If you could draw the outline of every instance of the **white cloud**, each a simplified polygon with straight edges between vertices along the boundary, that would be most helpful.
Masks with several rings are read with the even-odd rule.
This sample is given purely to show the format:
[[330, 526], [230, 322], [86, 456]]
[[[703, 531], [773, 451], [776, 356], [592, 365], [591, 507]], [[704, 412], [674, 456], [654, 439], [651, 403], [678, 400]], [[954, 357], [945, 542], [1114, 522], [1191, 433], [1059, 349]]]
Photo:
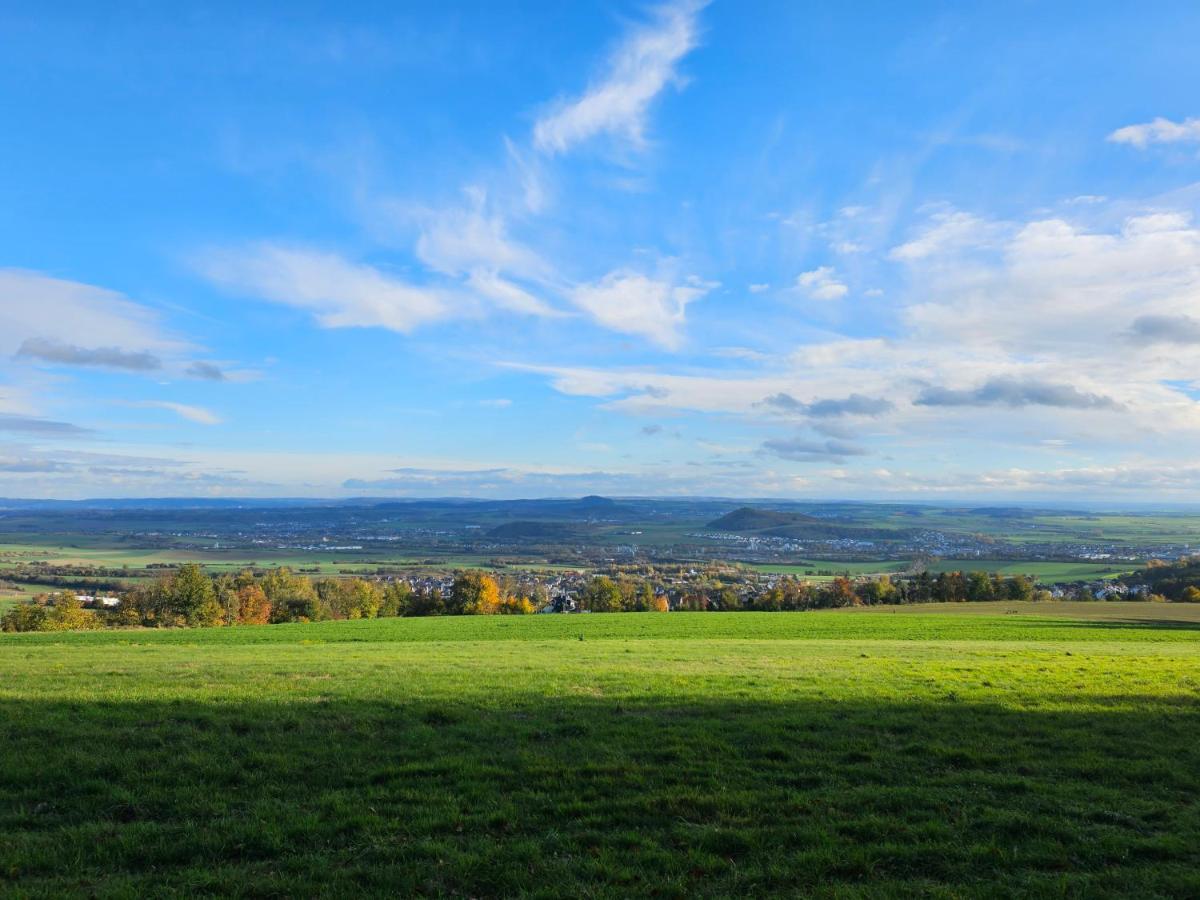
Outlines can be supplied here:
[[697, 45], [698, 37], [697, 14], [704, 4], [690, 0], [660, 7], [653, 22], [633, 30], [611, 55], [607, 72], [580, 96], [560, 103], [535, 123], [534, 146], [546, 153], [561, 153], [586, 140], [605, 134], [621, 138], [638, 147], [644, 143], [645, 121], [650, 104], [667, 85], [680, 82], [675, 69], [680, 60]]
[[474, 270], [465, 281], [467, 287], [488, 299], [498, 306], [516, 313], [548, 317], [560, 316], [562, 313], [516, 284], [502, 277], [496, 271]]
[[936, 213], [921, 233], [909, 241], [894, 248], [888, 256], [893, 260], [908, 262], [925, 259], [953, 250], [984, 246], [991, 242], [997, 229], [996, 224], [964, 212], [949, 210]]
[[157, 408], [167, 410], [174, 413], [185, 420], [204, 425], [215, 425], [220, 424], [221, 420], [215, 413], [202, 407], [167, 401], [142, 401], [132, 405], [147, 408]]
[[323, 327], [381, 327], [406, 334], [421, 325], [447, 317], [454, 310], [450, 295], [443, 290], [408, 283], [370, 266], [351, 262], [333, 253], [267, 244], [260, 244], [248, 248], [207, 254], [198, 261], [198, 267], [209, 279], [231, 291], [246, 293], [274, 302], [311, 311]]
[[751, 283], [748, 287], [748, 291], [753, 294], [757, 294], [765, 292], [770, 289], [770, 283]]
[[1117, 229], [1088, 229], [1059, 218], [1034, 220], [1023, 225], [1001, 226], [991, 222], [986, 229], [994, 235], [1003, 228], [1009, 235], [997, 244], [994, 257], [985, 261], [970, 257], [971, 247], [951, 243], [938, 252], [909, 259], [912, 294], [916, 301], [904, 313], [921, 339], [999, 348], [1015, 354], [1041, 353], [1060, 361], [1094, 360], [1116, 335], [1127, 333], [1135, 319], [1149, 315], [1179, 317], [1195, 310], [1200, 299], [1200, 232], [1183, 213], [1157, 211], [1125, 218]]
[[1162, 117], [1158, 117], [1150, 122], [1126, 126], [1115, 130], [1107, 138], [1109, 142], [1130, 144], [1140, 149], [1145, 149], [1149, 144], [1166, 143], [1180, 143], [1185, 142], [1200, 143], [1200, 118], [1188, 118], [1178, 123]]
[[82, 283], [50, 277], [36, 272], [12, 269], [0, 269], [0, 354], [13, 354], [27, 340], [50, 342], [77, 348], [84, 354], [87, 348], [103, 348], [109, 354], [142, 354], [180, 351], [188, 345], [167, 332], [162, 326], [156, 313], [117, 292]]
[[812, 299], [821, 300], [836, 300], [845, 296], [849, 292], [846, 284], [838, 280], [835, 271], [832, 267], [823, 266], [816, 269], [802, 273], [796, 278], [796, 287]]
[[615, 270], [596, 282], [576, 286], [571, 293], [573, 301], [601, 325], [615, 331], [642, 336], [667, 349], [677, 348], [681, 341], [680, 330], [684, 324], [686, 307], [713, 289], [716, 285], [693, 278], [681, 283], [653, 278], [628, 270]]
[[473, 204], [467, 208], [453, 208], [426, 215], [416, 246], [417, 256], [433, 270], [452, 276], [458, 276], [479, 270], [503, 271], [527, 278], [545, 278], [551, 268], [533, 252], [508, 236], [506, 222], [499, 214], [485, 212], [486, 197], [479, 191], [471, 191]]

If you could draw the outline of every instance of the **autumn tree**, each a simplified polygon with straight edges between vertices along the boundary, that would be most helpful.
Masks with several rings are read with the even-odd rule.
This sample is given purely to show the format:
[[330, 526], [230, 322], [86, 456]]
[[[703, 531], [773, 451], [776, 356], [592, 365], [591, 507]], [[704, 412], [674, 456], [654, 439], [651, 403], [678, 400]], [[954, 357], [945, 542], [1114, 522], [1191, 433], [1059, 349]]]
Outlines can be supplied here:
[[405, 615], [413, 596], [413, 591], [409, 584], [402, 581], [395, 581], [388, 584], [384, 590], [382, 603], [378, 612], [378, 617], [395, 617]]
[[237, 605], [237, 616], [236, 621], [240, 624], [266, 624], [270, 621], [271, 613], [271, 604], [262, 587], [256, 584], [249, 584], [238, 588], [235, 593]]
[[858, 599], [855, 593], [853, 584], [849, 578], [840, 575], [830, 583], [828, 591], [831, 607], [843, 607], [857, 605]]
[[417, 617], [441, 615], [446, 613], [446, 603], [441, 591], [437, 587], [426, 590], [415, 591], [403, 613], [407, 617]]
[[1029, 601], [1034, 598], [1035, 586], [1032, 580], [1025, 576], [1019, 575], [1006, 580], [1004, 587], [1005, 598], [1012, 601]]
[[213, 579], [213, 584], [217, 602], [221, 610], [221, 622], [225, 625], [233, 625], [239, 623], [239, 610], [238, 583], [234, 576], [224, 573]]
[[615, 582], [607, 576], [597, 576], [589, 581], [579, 594], [579, 601], [582, 608], [594, 612], [612, 612], [619, 611], [622, 606], [621, 592]]
[[536, 609], [529, 598], [518, 594], [508, 594], [501, 599], [498, 606], [497, 613], [504, 615], [526, 615], [535, 613]]
[[19, 603], [8, 610], [0, 620], [0, 631], [9, 632], [26, 632], [46, 630], [47, 610], [42, 606], [36, 603]]
[[352, 579], [349, 586], [349, 613], [347, 617], [352, 619], [361, 618], [376, 618], [383, 603], [383, 593], [378, 584], [374, 582], [361, 579]]
[[469, 572], [458, 575], [454, 580], [447, 604], [447, 613], [455, 615], [476, 615], [497, 613], [500, 601], [500, 591], [496, 580], [490, 576], [477, 572]]
[[66, 590], [55, 599], [54, 605], [45, 618], [44, 631], [90, 630], [101, 628], [102, 624], [94, 612], [85, 609], [82, 602], [75, 593]]
[[295, 575], [285, 566], [268, 572], [261, 581], [261, 586], [271, 603], [271, 622], [312, 621], [325, 618], [315, 590], [311, 581], [305, 576]]

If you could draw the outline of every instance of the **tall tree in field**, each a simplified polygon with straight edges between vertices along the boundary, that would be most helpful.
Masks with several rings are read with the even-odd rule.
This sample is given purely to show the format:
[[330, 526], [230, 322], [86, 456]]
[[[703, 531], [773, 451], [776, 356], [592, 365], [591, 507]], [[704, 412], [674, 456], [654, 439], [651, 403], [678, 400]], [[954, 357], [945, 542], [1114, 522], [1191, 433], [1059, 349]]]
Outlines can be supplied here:
[[172, 606], [175, 613], [183, 618], [189, 626], [210, 626], [220, 623], [221, 611], [212, 582], [196, 563], [189, 563], [180, 567], [171, 583]]
[[447, 604], [447, 611], [451, 614], [465, 614], [470, 615], [493, 614], [498, 611], [500, 600], [499, 586], [493, 578], [478, 572], [467, 572], [455, 577]]
[[835, 607], [841, 607], [857, 605], [858, 598], [854, 590], [853, 582], [847, 577], [839, 576], [832, 581], [829, 588], [830, 604]]
[[986, 572], [974, 571], [967, 576], [966, 589], [966, 600], [974, 602], [989, 601], [995, 599], [992, 580]]
[[221, 609], [221, 619], [223, 625], [233, 625], [239, 623], [239, 610], [238, 587], [236, 579], [228, 573], [224, 573], [213, 579], [214, 588], [218, 604]]
[[1034, 596], [1035, 586], [1031, 579], [1022, 575], [1018, 575], [1007, 580], [1005, 584], [1005, 599], [1016, 601], [1031, 601]]
[[383, 593], [383, 601], [378, 613], [378, 617], [391, 617], [402, 616], [406, 613], [413, 596], [413, 591], [408, 583], [401, 581], [395, 581], [388, 584]]
[[325, 617], [312, 583], [306, 576], [294, 575], [286, 568], [280, 568], [268, 572], [261, 582], [261, 586], [271, 602], [271, 618], [272, 622], [306, 621], [317, 620]]
[[378, 614], [383, 602], [383, 593], [377, 583], [360, 579], [353, 579], [350, 584], [350, 613], [349, 618], [375, 618]]
[[70, 591], [65, 591], [56, 598], [53, 608], [46, 617], [44, 628], [51, 631], [84, 630], [97, 629], [103, 627], [95, 613], [85, 609], [76, 594]]
[[256, 584], [249, 584], [238, 588], [236, 592], [237, 608], [237, 623], [242, 624], [266, 624], [270, 621], [271, 609], [271, 604], [262, 588]]
[[619, 611], [622, 607], [622, 598], [620, 590], [616, 583], [606, 576], [599, 576], [591, 579], [581, 592], [579, 598], [582, 607], [592, 612], [612, 612]]

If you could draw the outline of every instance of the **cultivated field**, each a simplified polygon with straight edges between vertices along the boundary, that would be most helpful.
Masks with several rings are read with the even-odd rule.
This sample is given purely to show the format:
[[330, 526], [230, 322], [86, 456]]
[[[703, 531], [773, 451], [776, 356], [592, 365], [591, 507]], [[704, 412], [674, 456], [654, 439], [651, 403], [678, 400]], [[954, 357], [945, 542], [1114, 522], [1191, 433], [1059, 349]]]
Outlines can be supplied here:
[[225, 892], [247, 895], [437, 894], [569, 896], [930, 893], [951, 896], [1126, 894], [1188, 897], [1200, 892], [1200, 609], [1162, 604], [1090, 604], [1108, 617], [1081, 619], [1074, 605], [966, 604], [960, 609], [772, 614], [642, 614], [382, 620], [224, 629], [0, 636], [0, 887], [20, 896]]

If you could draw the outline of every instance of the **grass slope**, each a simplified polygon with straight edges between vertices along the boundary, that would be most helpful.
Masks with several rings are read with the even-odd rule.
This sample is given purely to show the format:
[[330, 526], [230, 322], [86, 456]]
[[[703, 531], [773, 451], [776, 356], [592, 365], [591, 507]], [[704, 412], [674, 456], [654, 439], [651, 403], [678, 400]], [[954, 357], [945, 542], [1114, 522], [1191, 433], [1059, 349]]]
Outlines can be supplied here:
[[1200, 625], [1191, 609], [1145, 608], [1087, 622], [1056, 608], [1050, 616], [1004, 615], [1003, 604], [985, 612], [638, 615], [385, 621], [202, 631], [3, 636], [0, 647], [0, 888], [24, 896], [224, 893], [304, 895], [393, 894], [565, 896], [938, 893], [951, 895], [1131, 893], [1180, 897], [1200, 893], [1200, 704]]

